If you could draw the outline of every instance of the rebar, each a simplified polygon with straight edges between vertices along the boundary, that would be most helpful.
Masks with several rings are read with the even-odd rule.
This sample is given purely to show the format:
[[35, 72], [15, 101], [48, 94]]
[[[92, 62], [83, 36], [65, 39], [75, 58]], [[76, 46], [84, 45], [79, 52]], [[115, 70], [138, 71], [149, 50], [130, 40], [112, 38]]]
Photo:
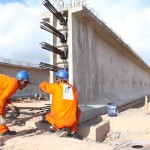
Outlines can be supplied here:
[[43, 43], [39, 43], [41, 44], [41, 48], [42, 48], [49, 51], [53, 52], [61, 56], [65, 55], [64, 54], [64, 52], [62, 50], [58, 49], [55, 47], [45, 42], [41, 42]]
[[47, 0], [45, 0], [43, 4], [56, 18], [60, 21], [61, 25], [66, 25], [67, 21], [67, 19], [64, 19], [63, 15], [55, 9], [55, 7]]
[[43, 70], [50, 70], [56, 72], [62, 68], [52, 65], [42, 62], [40, 62], [39, 67]]
[[65, 36], [60, 32], [53, 27], [48, 23], [45, 21], [39, 22], [43, 25], [40, 25], [41, 28], [51, 33], [60, 38], [60, 39], [62, 43], [65, 42], [66, 42]]
[[50, 51], [57, 54], [61, 56], [60, 58], [64, 60], [65, 59], [67, 59], [68, 55], [68, 48], [67, 47], [63, 49], [65, 50], [61, 50], [45, 42], [41, 42], [43, 43], [39, 43], [41, 44], [41, 48], [45, 49], [46, 50]]

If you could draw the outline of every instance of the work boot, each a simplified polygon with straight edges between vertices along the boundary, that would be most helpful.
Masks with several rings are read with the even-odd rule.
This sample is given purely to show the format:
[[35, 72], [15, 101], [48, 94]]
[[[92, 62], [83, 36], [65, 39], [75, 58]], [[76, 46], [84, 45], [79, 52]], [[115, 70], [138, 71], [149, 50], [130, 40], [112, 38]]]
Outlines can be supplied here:
[[48, 130], [52, 133], [55, 133], [56, 131], [56, 129], [52, 126], [50, 126], [50, 130]]
[[71, 133], [70, 131], [69, 137], [76, 139], [83, 140], [83, 138], [78, 135], [77, 132], [72, 131]]
[[58, 136], [61, 137], [67, 137], [69, 134], [67, 130], [65, 129], [67, 128], [63, 128], [58, 132]]
[[48, 123], [47, 119], [46, 121], [46, 116], [45, 115], [47, 114], [43, 114], [42, 117], [43, 118], [39, 121], [42, 123]]
[[78, 136], [76, 132], [71, 132], [70, 135], [70, 137], [74, 138], [78, 138]]
[[16, 131], [11, 131], [9, 130], [5, 132], [0, 134], [2, 136], [11, 135], [15, 135], [16, 133]]
[[46, 120], [45, 114], [42, 115], [42, 120]]

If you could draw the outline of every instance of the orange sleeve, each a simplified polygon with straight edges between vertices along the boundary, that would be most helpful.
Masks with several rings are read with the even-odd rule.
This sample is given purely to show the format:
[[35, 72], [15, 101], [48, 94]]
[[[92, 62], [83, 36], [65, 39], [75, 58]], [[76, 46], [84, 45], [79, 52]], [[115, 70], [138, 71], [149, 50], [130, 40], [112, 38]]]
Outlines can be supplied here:
[[8, 85], [7, 86], [1, 94], [0, 97], [0, 115], [5, 113], [5, 106], [7, 102], [7, 98], [8, 99], [14, 94], [15, 94], [18, 88], [18, 85], [17, 80], [11, 80], [7, 81], [8, 83]]
[[45, 82], [41, 82], [39, 85], [39, 88], [46, 93], [51, 94], [55, 93], [54, 92], [54, 88], [55, 84], [44, 81]]

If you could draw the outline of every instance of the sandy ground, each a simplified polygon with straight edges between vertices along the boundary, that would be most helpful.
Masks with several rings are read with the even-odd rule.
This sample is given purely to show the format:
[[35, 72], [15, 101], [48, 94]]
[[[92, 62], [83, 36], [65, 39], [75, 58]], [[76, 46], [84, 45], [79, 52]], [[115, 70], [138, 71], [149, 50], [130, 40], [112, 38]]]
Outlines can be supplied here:
[[[116, 117], [108, 117], [108, 115], [105, 115], [101, 117], [105, 120], [109, 120], [110, 122], [110, 131], [107, 135], [106, 139], [103, 142], [103, 144], [106, 144], [114, 148], [122, 144], [123, 143], [129, 142], [129, 141], [133, 143], [138, 141], [138, 143], [142, 143], [146, 142], [150, 144], [150, 104], [149, 102], [147, 112], [146, 114], [146, 108], [144, 105], [144, 103], [141, 103], [134, 107], [119, 113], [120, 114]], [[149, 148], [145, 150], [150, 150], [150, 146], [149, 144]], [[146, 149], [141, 149], [144, 150]]]
[[17, 131], [17, 134], [12, 136], [8, 136], [0, 137], [0, 140], [3, 141], [4, 145], [0, 147], [0, 150], [50, 150], [48, 149], [55, 150], [60, 150], [58, 149], [67, 150], [94, 150], [98, 149], [107, 150], [112, 150], [112, 148], [111, 147], [106, 145], [107, 144], [98, 143], [84, 139], [84, 140], [69, 138], [70, 137], [62, 138], [58, 137], [56, 133], [51, 133], [51, 132], [40, 129], [35, 129], [26, 125], [28, 121], [24, 125], [25, 120], [29, 118], [31, 118], [31, 116], [40, 114], [40, 113], [45, 111], [45, 109], [40, 110], [36, 110], [32, 109], [33, 108], [41, 106], [43, 107], [46, 106], [46, 110], [48, 105], [49, 107], [49, 101], [38, 102], [32, 101], [28, 101], [24, 102], [14, 103], [14, 105], [21, 107], [25, 107], [27, 106], [32, 107], [28, 110], [24, 109], [21, 110], [21, 114], [18, 119], [14, 119], [17, 120], [21, 121], [19, 125], [15, 125], [11, 123], [14, 121], [11, 117], [11, 113], [10, 111], [7, 115], [7, 124], [10, 130], [14, 130]]
[[[145, 113], [145, 107], [143, 106], [139, 106], [139, 107], [126, 110], [126, 111], [122, 112], [116, 117], [108, 117], [108, 115], [100, 116], [101, 117], [105, 120], [109, 120], [110, 122], [111, 129], [104, 140], [100, 142], [95, 142], [85, 138], [84, 140], [69, 138], [60, 138], [56, 135], [58, 134], [51, 133], [47, 131], [42, 130], [38, 130], [31, 127], [25, 126], [24, 121], [21, 125], [16, 125], [12, 124], [12, 120], [10, 120], [9, 116], [11, 114], [8, 114], [8, 118], [7, 120], [10, 130], [14, 130], [17, 131], [17, 134], [13, 136], [9, 136], [1, 137], [0, 138], [4, 143], [4, 145], [0, 147], [1, 150], [49, 150], [47, 149], [56, 150], [54, 149], [60, 150], [58, 149], [67, 150], [99, 150], [97, 149], [104, 150], [112, 150], [120, 145], [125, 142], [130, 141], [148, 141], [150, 144], [150, 112], [146, 116]], [[20, 119], [25, 118], [27, 118], [33, 115], [34, 113], [37, 114], [37, 110], [32, 111], [34, 110], [30, 109], [32, 110], [24, 110], [21, 112]], [[39, 103], [33, 102], [31, 103], [16, 103], [17, 106], [23, 106], [30, 105], [32, 108], [32, 104], [35, 107], [39, 107]], [[45, 101], [45, 102], [40, 102], [40, 107], [42, 103], [43, 106], [49, 106], [48, 102]], [[22, 113], [25, 112], [27, 113]], [[140, 122], [141, 124], [138, 123]]]
[[56, 150], [60, 150], [58, 149], [67, 150], [88, 150], [86, 149], [91, 150], [101, 149], [104, 150], [110, 150], [112, 149], [108, 146], [100, 144], [98, 144], [91, 142], [82, 141], [74, 139], [68, 138], [58, 138], [56, 134], [43, 133], [39, 133], [37, 132], [32, 134], [28, 134], [11, 138], [7, 141], [5, 141], [5, 145], [1, 147], [1, 150], [49, 150], [47, 149]]
[[1, 150], [49, 150], [47, 149], [56, 150], [60, 150], [58, 149], [67, 150], [90, 150], [94, 150], [98, 149], [107, 150], [111, 150], [113, 149], [104, 144], [101, 144], [90, 141], [81, 140], [70, 138], [60, 138], [56, 135], [58, 134], [51, 133], [47, 131], [38, 130], [23, 126], [24, 127], [14, 126], [10, 126], [10, 129], [15, 130], [17, 131], [17, 135], [13, 136], [9, 136], [3, 137], [0, 139], [5, 143], [3, 144], [5, 145], [1, 146]]

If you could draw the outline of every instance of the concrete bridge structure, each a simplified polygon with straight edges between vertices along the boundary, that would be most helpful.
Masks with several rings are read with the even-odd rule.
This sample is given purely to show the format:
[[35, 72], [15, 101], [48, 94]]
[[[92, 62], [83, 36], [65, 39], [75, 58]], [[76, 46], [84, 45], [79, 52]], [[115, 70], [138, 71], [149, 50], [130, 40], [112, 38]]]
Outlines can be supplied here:
[[[48, 12], [43, 15], [43, 19], [47, 20], [52, 26], [62, 33], [67, 33], [67, 43], [61, 43], [59, 38], [51, 34], [52, 41], [52, 45], [60, 49], [68, 47], [68, 58], [65, 62], [60, 59], [59, 56], [51, 52], [50, 57], [50, 64], [55, 65], [59, 67], [64, 67], [67, 63], [69, 72], [69, 82], [76, 86], [79, 94], [79, 104], [82, 111], [81, 121], [84, 121], [101, 114], [104, 114], [106, 111], [106, 106], [108, 102], [113, 102], [120, 106], [141, 98], [145, 96], [150, 94], [150, 69], [148, 65], [138, 56], [134, 53], [135, 52], [103, 22], [98, 18], [89, 10], [85, 6], [81, 5], [81, 6], [74, 7], [62, 10], [61, 11], [64, 17], [68, 17], [68, 22], [66, 26], [60, 25], [58, 20], [49, 12]], [[51, 72], [52, 76], [56, 73]], [[53, 82], [54, 78], [50, 80]]]

